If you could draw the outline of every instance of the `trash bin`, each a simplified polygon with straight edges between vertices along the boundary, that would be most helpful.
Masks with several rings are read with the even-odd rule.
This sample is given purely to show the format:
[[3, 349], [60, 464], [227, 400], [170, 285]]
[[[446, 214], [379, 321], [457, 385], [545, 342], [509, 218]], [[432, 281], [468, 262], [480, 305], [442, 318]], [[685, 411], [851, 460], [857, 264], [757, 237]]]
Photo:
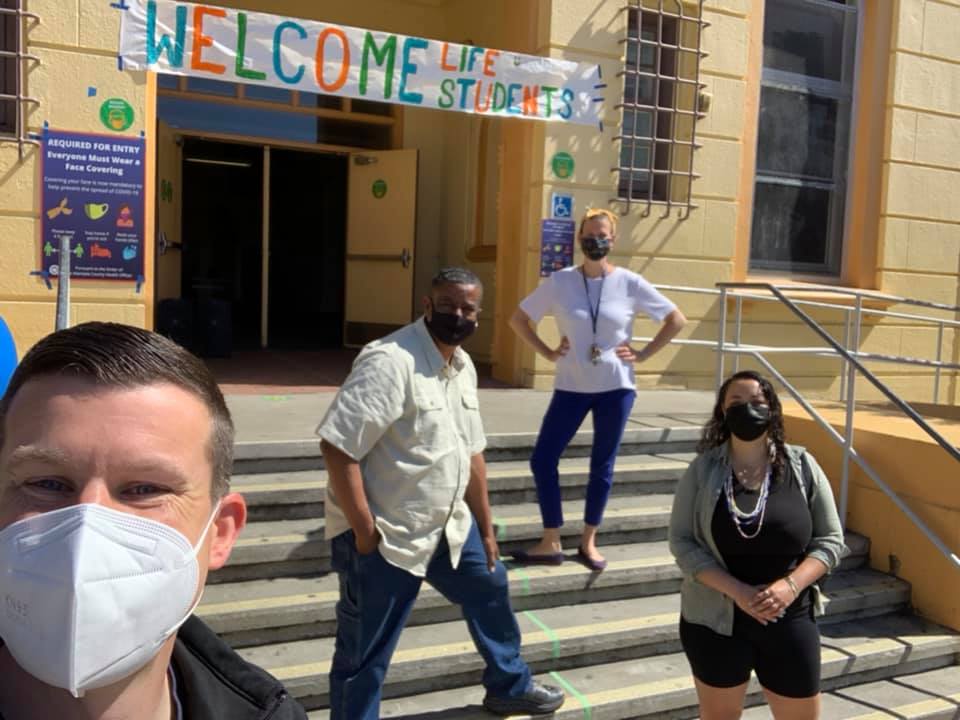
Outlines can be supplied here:
[[232, 353], [232, 307], [229, 301], [210, 298], [202, 301], [198, 304], [196, 328], [200, 346], [198, 350], [203, 357], [230, 357]]
[[157, 329], [158, 333], [167, 337], [182, 346], [192, 351], [196, 351], [196, 342], [194, 330], [194, 323], [193, 306], [190, 300], [183, 299], [164, 299], [159, 302], [157, 314]]

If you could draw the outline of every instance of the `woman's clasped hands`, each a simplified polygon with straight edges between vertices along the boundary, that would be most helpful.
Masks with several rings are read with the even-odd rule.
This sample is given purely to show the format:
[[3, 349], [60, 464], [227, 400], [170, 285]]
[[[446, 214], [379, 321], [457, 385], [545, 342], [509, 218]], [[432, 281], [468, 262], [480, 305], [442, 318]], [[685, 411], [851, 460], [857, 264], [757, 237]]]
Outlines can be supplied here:
[[785, 580], [781, 579], [766, 587], [742, 584], [732, 599], [740, 609], [763, 625], [776, 621], [784, 615], [788, 607], [797, 599], [793, 590]]

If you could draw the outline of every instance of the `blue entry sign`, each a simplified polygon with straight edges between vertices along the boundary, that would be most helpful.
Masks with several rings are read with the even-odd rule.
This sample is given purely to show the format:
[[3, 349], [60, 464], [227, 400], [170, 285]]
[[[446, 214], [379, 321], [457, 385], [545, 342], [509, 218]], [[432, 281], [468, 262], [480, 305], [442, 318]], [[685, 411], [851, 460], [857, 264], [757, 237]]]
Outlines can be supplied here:
[[541, 219], [541, 277], [546, 277], [556, 271], [572, 266], [575, 229], [575, 222], [571, 220], [549, 219]]
[[142, 278], [144, 265], [144, 209], [145, 139], [48, 130], [44, 133], [41, 171], [43, 182], [43, 200], [41, 244], [41, 268], [52, 276], [58, 276], [60, 244], [62, 237], [68, 238], [71, 255], [71, 278], [136, 281]]
[[2, 317], [0, 317], [0, 397], [6, 390], [10, 379], [17, 365], [17, 355], [14, 340], [8, 327]]
[[574, 203], [572, 195], [559, 193], [552, 193], [551, 198], [551, 217], [557, 219], [573, 219], [573, 213]]

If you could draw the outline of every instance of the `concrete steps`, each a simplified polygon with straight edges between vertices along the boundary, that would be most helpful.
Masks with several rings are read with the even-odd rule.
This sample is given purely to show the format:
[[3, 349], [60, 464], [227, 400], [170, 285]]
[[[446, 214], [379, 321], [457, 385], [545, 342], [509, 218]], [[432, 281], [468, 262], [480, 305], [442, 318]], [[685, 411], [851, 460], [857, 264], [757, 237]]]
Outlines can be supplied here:
[[[681, 652], [670, 652], [639, 659], [583, 666], [541, 674], [541, 681], [565, 686], [568, 690], [567, 702], [552, 717], [556, 720], [625, 720], [629, 718], [691, 718], [697, 716], [696, 695], [686, 658]], [[825, 688], [867, 684], [897, 676], [925, 672], [953, 665], [960, 650], [960, 636], [915, 617], [893, 615], [823, 627], [822, 674]], [[465, 687], [385, 700], [380, 717], [410, 720], [489, 720], [489, 716], [480, 707], [484, 691], [476, 683]], [[755, 678], [751, 682], [750, 704], [762, 701]], [[321, 710], [310, 714], [311, 720], [327, 720], [328, 712]]]
[[[837, 720], [954, 720], [960, 715], [960, 666], [951, 666], [925, 672], [835, 690], [824, 694], [822, 717]], [[744, 712], [743, 720], [771, 720], [772, 716], [767, 707], [756, 707]]]
[[[680, 651], [678, 632], [679, 595], [675, 593], [604, 602], [590, 602], [516, 611], [524, 639], [523, 656], [537, 673], [590, 664]], [[408, 627], [402, 636], [385, 685], [385, 697], [395, 697], [473, 684], [484, 667], [463, 622], [458, 620]], [[242, 651], [244, 656], [282, 678], [290, 691], [310, 705], [325, 705], [327, 701], [329, 664], [335, 647], [331, 637], [313, 640], [256, 647]], [[832, 600], [826, 623], [899, 611], [909, 602], [909, 585], [867, 569], [840, 574], [830, 590]]]
[[[236, 443], [234, 455], [234, 473], [238, 475], [322, 469], [324, 465], [317, 437], [293, 440], [271, 440]], [[679, 421], [675, 426], [654, 426], [631, 419], [624, 433], [621, 448], [621, 456], [664, 453], [693, 452], [701, 434], [701, 426]], [[488, 444], [485, 453], [488, 462], [508, 461], [512, 460], [527, 461], [537, 436], [537, 431], [499, 432], [493, 423], [485, 422]], [[589, 456], [592, 440], [592, 431], [580, 430], [568, 446], [566, 458]]]
[[[247, 501], [250, 521], [285, 520], [322, 517], [327, 476], [324, 470], [313, 470], [236, 475], [232, 481], [234, 489], [243, 493]], [[618, 460], [613, 495], [627, 495], [672, 492], [677, 481], [694, 455], [690, 453], [665, 453], [658, 455], [625, 456]], [[487, 470], [491, 505], [536, 502], [536, 493], [527, 460], [490, 462]], [[583, 489], [588, 481], [589, 459], [584, 457], [562, 459], [560, 467], [561, 491], [566, 499], [583, 498]]]
[[[289, 563], [314, 559], [320, 563], [312, 565], [313, 572], [329, 570], [330, 545], [324, 538], [324, 520], [315, 518], [303, 519], [255, 521], [249, 523], [233, 551], [228, 568], [211, 576], [211, 582], [217, 583], [241, 577], [263, 577], [289, 574]], [[672, 495], [612, 496], [605, 516], [603, 544], [638, 542], [666, 539]], [[542, 528], [538, 505], [533, 503], [494, 506], [494, 521], [502, 551], [506, 554], [538, 537]], [[563, 529], [564, 541], [569, 540], [575, 547], [582, 528], [583, 500], [571, 500], [564, 505], [568, 520]]]
[[[600, 538], [609, 566], [602, 574], [592, 572], [575, 560], [589, 466], [589, 433], [580, 433], [560, 467], [567, 522], [562, 531], [569, 561], [558, 567], [515, 567], [507, 560], [512, 599], [524, 637], [524, 657], [545, 681], [573, 688], [565, 705], [554, 717], [563, 719], [694, 718], [697, 712], [692, 680], [677, 637], [680, 574], [665, 544], [673, 489], [691, 459], [699, 428], [687, 425], [673, 428], [629, 427]], [[311, 720], [327, 719], [328, 672], [334, 644], [337, 577], [329, 572], [329, 545], [324, 539], [323, 508], [326, 476], [315, 440], [250, 443], [240, 446], [233, 486], [247, 498], [251, 519], [226, 568], [213, 573], [197, 614], [246, 657], [277, 675], [311, 712]], [[822, 622], [825, 688], [824, 718], [867, 720], [871, 691], [890, 698], [876, 718], [949, 718], [950, 694], [960, 691], [960, 637], [907, 614], [911, 588], [904, 582], [866, 568], [870, 541], [849, 533], [850, 555], [824, 585], [830, 601]], [[382, 717], [430, 720], [489, 718], [480, 708], [482, 665], [457, 608], [424, 584], [386, 680]], [[491, 435], [488, 462], [490, 496], [502, 554], [534, 543], [542, 528], [527, 460], [536, 434], [527, 432]], [[917, 680], [915, 686], [897, 679], [908, 674]], [[768, 717], [760, 707], [746, 717]]]
[[[284, 577], [210, 585], [196, 614], [236, 647], [281, 642], [298, 638], [321, 637], [333, 634], [335, 625], [335, 606], [339, 595], [336, 575], [330, 573], [303, 577]], [[511, 595], [515, 610], [532, 610], [545, 607], [674, 593], [678, 591], [681, 576], [664, 541], [603, 546], [610, 566], [602, 573], [593, 573], [568, 553], [570, 561], [559, 567], [517, 567], [507, 561], [511, 584]], [[459, 611], [434, 590], [425, 584], [407, 626], [452, 620], [459, 617]], [[852, 555], [845, 560], [846, 566], [852, 568], [863, 564], [865, 555]], [[841, 573], [831, 580], [831, 588], [847, 581]], [[900, 602], [905, 603], [909, 597], [909, 589], [903, 585], [906, 594]], [[867, 586], [877, 586], [879, 582], [875, 577]]]

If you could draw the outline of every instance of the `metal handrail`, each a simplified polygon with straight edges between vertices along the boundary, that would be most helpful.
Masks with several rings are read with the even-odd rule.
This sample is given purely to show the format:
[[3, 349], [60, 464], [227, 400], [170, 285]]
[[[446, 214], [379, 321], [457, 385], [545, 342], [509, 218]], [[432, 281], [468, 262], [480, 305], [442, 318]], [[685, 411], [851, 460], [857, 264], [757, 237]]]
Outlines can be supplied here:
[[[942, 447], [956, 460], [960, 463], [960, 451], [924, 420], [922, 416], [881, 381], [852, 354], [838, 342], [815, 321], [801, 309], [774, 284], [750, 282], [740, 283], [722, 282], [716, 284], [721, 290], [721, 297], [725, 294], [723, 290], [750, 289], [765, 289], [773, 294], [814, 332], [860, 373], [893, 404], [904, 413], [928, 435]], [[723, 342], [721, 338], [718, 350], [722, 361]], [[948, 309], [948, 306], [941, 306], [937, 309]], [[955, 309], [960, 313], [960, 306]]]
[[[960, 313], [960, 305], [950, 305], [900, 296], [869, 290], [859, 290], [819, 284], [792, 284], [788, 286], [791, 292], [823, 292], [892, 302], [896, 303]], [[771, 283], [754, 282], [744, 283], [732, 283], [722, 282], [715, 285], [720, 288], [726, 287], [731, 288], [741, 287], [759, 289], [766, 289], [772, 292], [778, 291], [780, 287]]]
[[[956, 568], [960, 568], [960, 559], [886, 483], [853, 446], [853, 421], [855, 410], [855, 380], [858, 370], [896, 407], [905, 414], [952, 457], [960, 463], [960, 451], [924, 420], [916, 411], [862, 364], [861, 360], [892, 362], [936, 368], [933, 398], [937, 398], [941, 369], [960, 369], [960, 364], [941, 362], [943, 325], [960, 326], [960, 322], [945, 319], [873, 310], [863, 307], [864, 297], [960, 313], [959, 307], [872, 292], [857, 291], [819, 285], [789, 286], [790, 290], [825, 292], [855, 296], [855, 314], [851, 328], [850, 308], [833, 304], [789, 299], [782, 288], [771, 283], [747, 282], [721, 282], [713, 289], [663, 285], [655, 286], [661, 290], [720, 296], [719, 336], [717, 341], [685, 339], [673, 340], [673, 344], [709, 347], [717, 352], [717, 387], [724, 380], [724, 354], [733, 354], [738, 362], [740, 354], [752, 357], [780, 382], [829, 437], [843, 447], [843, 463], [840, 489], [839, 512], [842, 524], [846, 525], [850, 460], [854, 462]], [[788, 353], [840, 357], [846, 365], [846, 373], [841, 374], [841, 395], [846, 395], [846, 430], [842, 436], [765, 357], [762, 353]], [[937, 360], [933, 361], [863, 352], [859, 351], [862, 314], [868, 312], [884, 316], [901, 317], [935, 323], [939, 326]], [[781, 302], [830, 347], [773, 347], [741, 343], [742, 303], [744, 298]], [[847, 317], [844, 340], [842, 345], [799, 307], [801, 305], [845, 310]], [[734, 344], [726, 345], [727, 305], [728, 290], [765, 290], [769, 295], [735, 292], [736, 308], [736, 335]]]
[[[960, 320], [907, 313], [894, 312], [864, 307], [862, 301], [865, 296], [878, 300], [916, 305], [930, 306], [941, 310], [954, 311], [960, 308], [871, 291], [856, 291], [832, 286], [807, 284], [803, 285], [790, 285], [786, 289], [800, 288], [809, 291], [828, 291], [837, 294], [859, 297], [856, 304], [856, 318], [852, 317], [851, 308], [845, 305], [820, 301], [794, 300], [796, 306], [801, 306], [840, 311], [846, 315], [844, 343], [845, 348], [850, 346], [850, 334], [854, 325], [858, 333], [861, 318], [865, 315], [894, 318], [935, 324], [938, 329], [936, 359], [931, 361], [901, 356], [861, 353], [856, 356], [874, 361], [933, 367], [933, 403], [939, 402], [939, 390], [942, 370], [957, 370], [956, 364], [941, 362], [944, 327], [960, 328]], [[737, 345], [740, 340], [742, 306], [743, 300], [754, 300], [768, 302], [779, 302], [776, 296], [742, 292], [736, 294], [736, 323]], [[657, 284], [655, 288], [668, 292], [672, 291], [717, 296], [724, 292], [715, 288], [699, 288], [684, 286]], [[847, 395], [848, 373], [840, 373], [840, 401]], [[734, 368], [738, 368], [739, 355], [736, 355]], [[823, 348], [822, 353], [831, 354]]]
[[[907, 504], [880, 477], [864, 458], [851, 446], [849, 456], [873, 481], [885, 494], [950, 562], [960, 569], [960, 557], [947, 546]], [[772, 375], [779, 381], [825, 432], [839, 444], [845, 445], [847, 441], [822, 416], [785, 377], [760, 354], [756, 352], [750, 354]], [[841, 518], [845, 528], [845, 511], [842, 511]]]
[[[929, 322], [960, 328], [960, 321], [913, 314], [886, 311], [864, 306], [861, 313], [886, 317]], [[718, 296], [722, 293], [718, 289], [663, 284], [654, 284], [658, 290]], [[796, 305], [843, 311], [850, 311], [848, 306], [820, 301], [794, 300]], [[808, 285], [800, 286], [790, 285], [787, 289], [792, 292], [795, 288], [806, 288], [831, 292], [835, 294], [856, 295], [856, 291], [850, 291], [829, 286], [816, 286]], [[915, 301], [890, 295], [885, 295], [868, 291], [872, 294], [862, 296], [871, 298], [903, 304], [923, 303], [925, 301]], [[776, 298], [764, 295], [748, 293], [737, 293], [737, 298], [774, 302]], [[960, 306], [955, 307], [935, 304], [933, 309], [937, 309], [960, 313]]]

